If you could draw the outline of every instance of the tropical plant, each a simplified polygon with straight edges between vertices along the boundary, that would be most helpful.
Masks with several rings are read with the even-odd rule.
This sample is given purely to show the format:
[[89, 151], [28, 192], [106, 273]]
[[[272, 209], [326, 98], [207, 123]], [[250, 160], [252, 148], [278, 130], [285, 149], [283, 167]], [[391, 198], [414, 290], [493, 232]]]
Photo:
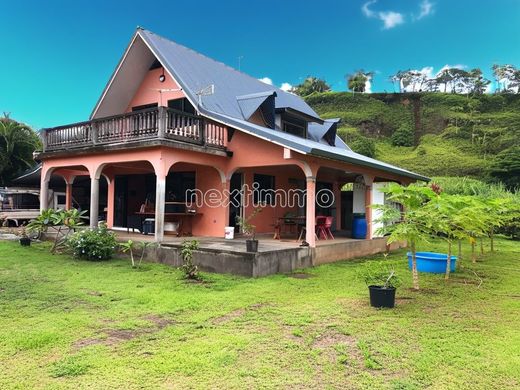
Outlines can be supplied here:
[[[120, 250], [124, 253], [129, 253], [131, 262], [133, 268], [139, 268], [141, 264], [147, 249], [154, 246], [156, 243], [143, 241], [141, 242], [136, 242], [132, 240], [129, 240], [125, 242], [119, 243]], [[138, 261], [135, 262], [134, 251], [141, 249], [141, 253]]]
[[37, 134], [28, 126], [14, 121], [4, 114], [4, 118], [0, 118], [0, 185], [4, 185], [8, 184], [10, 180], [18, 174], [34, 165], [33, 153], [38, 147], [40, 143]]
[[252, 220], [261, 212], [262, 212], [262, 208], [258, 207], [253, 210], [253, 212], [247, 217], [236, 216], [236, 220], [237, 224], [241, 227], [242, 233], [247, 236], [251, 237], [252, 240], [254, 240], [256, 235], [256, 226], [251, 223]]
[[199, 246], [199, 242], [196, 240], [187, 240], [182, 243], [181, 250], [181, 254], [183, 261], [181, 268], [184, 274], [185, 278], [195, 280], [200, 280], [201, 278], [198, 268], [193, 262], [193, 251], [197, 250]]
[[85, 229], [72, 234], [67, 241], [67, 245], [74, 257], [94, 261], [107, 260], [113, 257], [117, 246], [117, 242], [116, 235], [112, 232], [108, 230], [105, 224], [100, 224], [99, 227], [92, 229]]
[[62, 210], [46, 209], [41, 212], [39, 216], [27, 224], [27, 231], [37, 233], [39, 237], [43, 233], [47, 233], [51, 228], [53, 231], [54, 238], [50, 253], [55, 253], [58, 249], [66, 244], [69, 234], [79, 227], [83, 225], [83, 221], [86, 217], [86, 210], [82, 211], [73, 208], [68, 210]]
[[367, 261], [365, 265], [361, 272], [361, 275], [367, 286], [376, 286], [384, 288], [396, 288], [400, 286], [402, 282], [392, 266], [391, 268], [386, 261]]
[[330, 91], [330, 87], [325, 80], [316, 77], [308, 76], [302, 83], [295, 86], [291, 91], [298, 95], [304, 97], [316, 92], [320, 93]]
[[352, 91], [362, 93], [366, 91], [367, 84], [373, 76], [373, 72], [366, 72], [362, 70], [359, 70], [354, 73], [345, 75], [347, 82], [347, 88]]
[[391, 139], [392, 145], [397, 146], [413, 146], [414, 142], [414, 130], [408, 125], [403, 125], [393, 132]]
[[[419, 280], [417, 268], [416, 253], [416, 247], [418, 242], [428, 239], [432, 233], [436, 231], [435, 221], [427, 210], [425, 206], [430, 200], [438, 195], [429, 187], [417, 184], [412, 184], [408, 186], [402, 186], [395, 183], [391, 183], [386, 187], [381, 189], [386, 195], [386, 200], [403, 205], [401, 210], [389, 204], [381, 205], [376, 205], [373, 207], [380, 212], [379, 217], [376, 221], [382, 223], [383, 227], [377, 230], [375, 234], [382, 235], [388, 235], [388, 243], [407, 240], [412, 256], [412, 270], [413, 288], [419, 291]], [[396, 220], [400, 222], [395, 223]]]

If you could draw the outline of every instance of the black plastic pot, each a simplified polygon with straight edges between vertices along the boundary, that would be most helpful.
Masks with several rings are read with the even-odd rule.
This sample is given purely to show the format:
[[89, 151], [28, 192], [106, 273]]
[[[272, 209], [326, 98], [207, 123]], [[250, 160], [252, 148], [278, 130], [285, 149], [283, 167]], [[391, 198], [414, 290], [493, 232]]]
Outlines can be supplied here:
[[20, 245], [23, 246], [30, 246], [31, 242], [30, 238], [28, 237], [23, 237], [19, 239]]
[[391, 287], [385, 288], [381, 286], [370, 285], [369, 287], [370, 299], [370, 303], [372, 307], [380, 308], [382, 307], [389, 308], [393, 308], [395, 304], [395, 297], [396, 287]]
[[252, 240], [248, 239], [247, 241], [246, 239], [246, 248], [247, 252], [257, 252], [258, 250], [258, 240]]

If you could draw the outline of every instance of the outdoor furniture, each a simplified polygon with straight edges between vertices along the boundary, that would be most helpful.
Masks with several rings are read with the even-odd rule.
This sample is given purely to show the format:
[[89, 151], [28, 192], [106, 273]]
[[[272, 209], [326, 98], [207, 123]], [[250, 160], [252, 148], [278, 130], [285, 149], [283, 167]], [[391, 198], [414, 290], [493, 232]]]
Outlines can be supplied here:
[[[275, 222], [274, 227], [275, 230], [273, 239], [280, 239], [282, 231], [284, 226], [289, 226], [289, 228], [295, 226], [298, 228], [305, 225], [305, 216], [286, 216], [282, 217], [278, 217]], [[295, 233], [298, 234], [298, 231]]]
[[155, 232], [155, 219], [153, 218], [146, 218], [143, 222], [143, 229], [142, 234], [146, 235], [149, 234], [154, 234]]
[[333, 220], [334, 219], [330, 216], [317, 216], [316, 219], [316, 223], [317, 235], [318, 237], [322, 237], [326, 240], [330, 239], [334, 239], [334, 236], [332, 235], [331, 228]]

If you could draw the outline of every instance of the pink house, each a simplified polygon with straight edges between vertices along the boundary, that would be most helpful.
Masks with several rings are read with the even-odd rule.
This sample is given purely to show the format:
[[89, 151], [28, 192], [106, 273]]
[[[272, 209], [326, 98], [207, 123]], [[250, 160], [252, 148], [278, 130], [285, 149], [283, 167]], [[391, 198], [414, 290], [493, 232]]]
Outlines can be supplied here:
[[[316, 219], [318, 215], [329, 216], [331, 232], [349, 231], [353, 212], [365, 213], [368, 239], [374, 236], [372, 202], [382, 202], [378, 189], [382, 183], [392, 181], [404, 183], [428, 179], [422, 176], [353, 152], [336, 134], [339, 120], [324, 120], [299, 97], [274, 87], [146, 30], [138, 28], [98, 101], [88, 121], [42, 130], [43, 148], [38, 157], [42, 162], [41, 187], [41, 209], [47, 208], [48, 183], [52, 175], [61, 175], [66, 181], [66, 205], [71, 208], [76, 183], [90, 183], [83, 199], [88, 199], [91, 226], [96, 226], [100, 219], [105, 219], [109, 227], [131, 227], [139, 220], [153, 221], [155, 241], [166, 242], [171, 231], [186, 235], [214, 237], [223, 237], [226, 226], [236, 226], [236, 216], [249, 216], [259, 204], [263, 210], [254, 220], [258, 233], [276, 233], [280, 228], [284, 232], [296, 225], [293, 234], [305, 239], [311, 248], [317, 246]], [[303, 201], [294, 203], [277, 200], [278, 192], [303, 194]], [[245, 194], [233, 195], [231, 205], [227, 194], [241, 190], [244, 185], [258, 190], [248, 202]], [[342, 197], [341, 188], [347, 183], [353, 183], [352, 199]], [[320, 202], [315, 195], [325, 189], [328, 198]]]

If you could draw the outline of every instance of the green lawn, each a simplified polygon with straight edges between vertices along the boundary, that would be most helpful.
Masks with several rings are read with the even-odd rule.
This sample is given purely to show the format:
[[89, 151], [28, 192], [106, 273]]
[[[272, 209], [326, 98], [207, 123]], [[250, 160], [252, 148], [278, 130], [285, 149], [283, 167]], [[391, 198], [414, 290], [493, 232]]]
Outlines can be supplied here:
[[[467, 267], [446, 284], [441, 276], [421, 275], [422, 292], [410, 291], [410, 276], [401, 250], [387, 258], [394, 263], [406, 283], [398, 289], [398, 306], [392, 310], [378, 310], [368, 307], [367, 288], [357, 274], [363, 265], [361, 261], [347, 261], [306, 270], [307, 278], [282, 275], [255, 279], [205, 274], [206, 284], [186, 283], [177, 269], [157, 264], [146, 264], [138, 271], [131, 269], [126, 259], [95, 263], [47, 254], [46, 244], [23, 248], [16, 243], [0, 242], [0, 388], [125, 388], [290, 388], [491, 389], [520, 388], [520, 243], [499, 240], [497, 253], [484, 255], [476, 265], [464, 262]], [[437, 242], [431, 249], [441, 249]]]

